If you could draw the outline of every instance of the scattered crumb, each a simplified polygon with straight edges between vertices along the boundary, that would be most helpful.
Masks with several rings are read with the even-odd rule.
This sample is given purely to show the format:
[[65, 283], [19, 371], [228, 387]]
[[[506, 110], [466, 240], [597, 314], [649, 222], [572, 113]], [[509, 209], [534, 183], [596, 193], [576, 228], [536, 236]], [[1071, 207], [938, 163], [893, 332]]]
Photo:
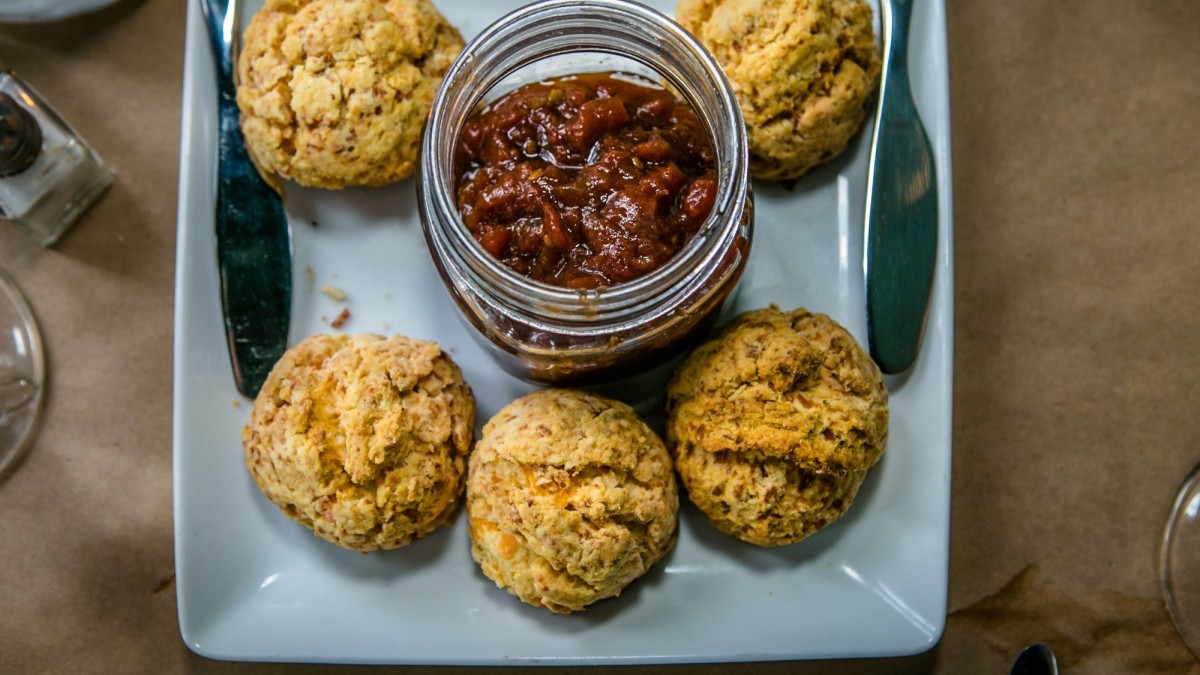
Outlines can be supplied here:
[[153, 592], [153, 594], [158, 594], [172, 587], [175, 581], [175, 575], [172, 574], [160, 581]]
[[329, 285], [324, 285], [320, 288], [322, 293], [337, 302], [344, 302], [348, 297], [345, 291], [335, 286]]
[[305, 268], [306, 277], [307, 281], [308, 291], [311, 294], [314, 288], [316, 276], [315, 272], [310, 266]]
[[333, 328], [338, 329], [342, 328], [342, 327], [350, 317], [350, 312], [349, 308], [343, 308], [336, 318], [330, 324]]
[[391, 300], [391, 294], [386, 292], [383, 294], [383, 298], [386, 300]]
[[238, 400], [234, 400], [233, 402], [233, 406], [236, 408], [240, 408], [241, 402]]

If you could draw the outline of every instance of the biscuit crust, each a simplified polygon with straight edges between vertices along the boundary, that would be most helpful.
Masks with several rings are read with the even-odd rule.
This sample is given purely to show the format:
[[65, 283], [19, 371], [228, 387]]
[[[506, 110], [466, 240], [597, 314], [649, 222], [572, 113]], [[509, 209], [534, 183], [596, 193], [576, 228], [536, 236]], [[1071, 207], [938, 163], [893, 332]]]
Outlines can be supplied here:
[[558, 613], [576, 612], [601, 599], [616, 596], [669, 551], [677, 535], [678, 494], [670, 460], [662, 441], [625, 403], [574, 390], [537, 390], [504, 407], [484, 427], [482, 436], [471, 456], [467, 492], [467, 509], [472, 543], [471, 552], [484, 574], [524, 602]]
[[315, 534], [339, 546], [363, 552], [401, 547], [452, 519], [465, 486], [466, 460], [473, 440], [475, 400], [458, 367], [436, 343], [399, 336], [317, 334], [289, 349], [273, 369], [256, 400], [243, 436], [246, 466], [263, 493], [291, 518], [309, 527]]
[[758, 179], [794, 179], [840, 154], [867, 118], [880, 71], [880, 56], [872, 26], [872, 9], [865, 0], [678, 0], [675, 18], [710, 50], [723, 67], [735, 89], [745, 118], [751, 147], [751, 173]]
[[837, 519], [848, 509], [866, 475], [885, 450], [888, 430], [887, 391], [879, 369], [851, 335], [827, 316], [798, 309], [787, 314], [775, 307], [744, 313], [688, 357], [667, 386], [666, 438], [689, 498], [719, 530], [759, 546], [782, 546], [801, 540]]
[[423, 123], [444, 74], [464, 45], [460, 33], [443, 18], [429, 0], [268, 0], [246, 27], [239, 61], [237, 98], [247, 150], [261, 171], [313, 187], [377, 186], [404, 178], [414, 173]]

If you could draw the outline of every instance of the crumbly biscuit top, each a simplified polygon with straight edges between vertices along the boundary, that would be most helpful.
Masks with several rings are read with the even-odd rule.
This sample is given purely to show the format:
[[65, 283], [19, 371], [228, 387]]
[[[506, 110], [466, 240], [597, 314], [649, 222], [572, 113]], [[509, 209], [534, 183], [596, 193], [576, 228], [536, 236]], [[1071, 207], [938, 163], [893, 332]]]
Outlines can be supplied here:
[[722, 531], [746, 542], [765, 547], [781, 546], [797, 542], [815, 533], [841, 517], [851, 505], [868, 470], [852, 471], [843, 474], [819, 473], [800, 469], [787, 458], [762, 456], [751, 457], [741, 453], [706, 451], [682, 442], [676, 449], [676, 465], [689, 498], [708, 518], [710, 523]]
[[711, 51], [723, 67], [737, 93], [750, 136], [752, 173], [758, 178], [775, 179], [795, 178], [839, 154], [864, 122], [880, 70], [880, 57], [872, 26], [872, 10], [865, 0], [678, 0], [675, 17]]
[[532, 392], [514, 401], [500, 411], [484, 426], [483, 433], [487, 446], [505, 458], [523, 465], [541, 465], [555, 467], [574, 474], [586, 466], [603, 466], [630, 473], [640, 481], [649, 480], [663, 471], [660, 454], [646, 451], [662, 443], [628, 405], [618, 401], [574, 390], [546, 389]]
[[676, 373], [668, 387], [668, 440], [683, 438], [702, 451], [739, 453], [762, 457], [784, 457], [805, 470], [840, 474], [867, 469], [879, 459], [886, 445], [888, 416], [887, 391], [879, 369], [851, 335], [827, 316], [800, 309], [785, 314], [775, 306], [743, 314], [711, 340], [695, 350]]
[[667, 552], [675, 537], [678, 497], [670, 460], [662, 441], [623, 403], [572, 390], [538, 390], [511, 403], [489, 421], [471, 457], [467, 500], [475, 556], [487, 574], [525, 601], [558, 612], [576, 611], [599, 599], [614, 596]]
[[238, 101], [247, 148], [260, 170], [315, 187], [338, 188], [350, 185], [379, 185], [411, 175], [415, 169], [421, 128], [441, 79], [464, 44], [461, 37], [428, 0], [268, 0], [247, 26], [238, 65]]
[[311, 527], [319, 536], [345, 547], [363, 551], [400, 546], [431, 531], [450, 517], [464, 488], [467, 453], [473, 440], [474, 399], [459, 370], [436, 343], [402, 337], [336, 334], [311, 336], [286, 352], [263, 386], [243, 435], [247, 467], [264, 493], [291, 517]]

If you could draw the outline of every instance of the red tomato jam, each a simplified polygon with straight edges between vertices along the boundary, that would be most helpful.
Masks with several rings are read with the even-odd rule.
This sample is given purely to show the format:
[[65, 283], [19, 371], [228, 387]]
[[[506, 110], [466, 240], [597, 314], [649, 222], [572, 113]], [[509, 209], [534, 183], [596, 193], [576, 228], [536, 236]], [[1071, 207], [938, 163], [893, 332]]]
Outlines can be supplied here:
[[511, 269], [532, 279], [567, 288], [597, 288], [634, 280], [664, 265], [697, 232], [713, 207], [717, 192], [715, 155], [707, 129], [688, 105], [654, 83], [624, 74], [599, 73], [576, 75], [523, 86], [497, 100], [466, 121], [456, 150], [457, 206], [466, 226], [483, 247]]

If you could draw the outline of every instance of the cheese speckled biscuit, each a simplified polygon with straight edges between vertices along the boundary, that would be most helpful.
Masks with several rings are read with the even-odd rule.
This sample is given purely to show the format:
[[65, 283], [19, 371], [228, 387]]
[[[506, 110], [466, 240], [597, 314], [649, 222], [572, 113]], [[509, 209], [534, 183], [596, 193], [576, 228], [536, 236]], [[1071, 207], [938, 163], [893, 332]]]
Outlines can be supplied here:
[[626, 404], [574, 390], [551, 389], [532, 392], [505, 407], [486, 424], [481, 438], [471, 456], [467, 492], [467, 505], [473, 556], [488, 577], [526, 603], [560, 613], [576, 611], [600, 599], [615, 596], [670, 551], [676, 536], [678, 496], [670, 459], [660, 438]]
[[473, 440], [475, 402], [457, 367], [436, 343], [399, 336], [315, 334], [288, 350], [271, 372], [255, 402], [250, 421], [242, 433], [247, 467], [263, 493], [290, 517], [312, 529], [319, 536], [339, 546], [364, 552], [397, 548], [433, 531], [453, 516], [465, 485], [466, 458]]
[[463, 46], [462, 38], [428, 0], [267, 0], [246, 28], [238, 65], [239, 79], [237, 97], [247, 149], [260, 170], [312, 187], [333, 188], [380, 185], [407, 177], [414, 172], [422, 126], [442, 77]]
[[879, 369], [851, 335], [829, 317], [799, 309], [786, 314], [775, 307], [744, 313], [687, 357], [668, 385], [666, 420], [667, 443], [689, 497], [716, 528], [747, 542], [763, 546], [777, 546], [800, 541], [840, 517], [850, 505], [867, 473], [885, 451], [888, 430], [887, 392]]
[[872, 10], [865, 0], [679, 0], [675, 10], [678, 21], [704, 44], [720, 62], [736, 90], [746, 122], [751, 148], [751, 170], [754, 177], [766, 179], [793, 179], [840, 154], [865, 121], [880, 70], [880, 57], [872, 27]]

